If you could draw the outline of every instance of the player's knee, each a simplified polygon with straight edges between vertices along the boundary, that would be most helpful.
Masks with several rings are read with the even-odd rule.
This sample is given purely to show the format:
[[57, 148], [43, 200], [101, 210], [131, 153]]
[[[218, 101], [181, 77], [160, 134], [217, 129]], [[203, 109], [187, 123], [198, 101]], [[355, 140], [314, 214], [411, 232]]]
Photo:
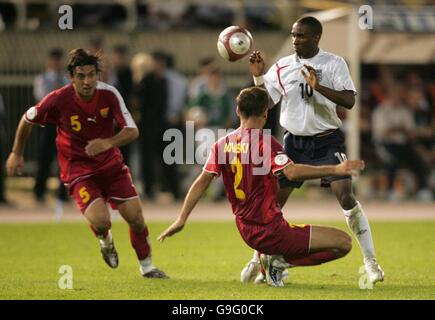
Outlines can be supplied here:
[[111, 223], [110, 219], [101, 219], [93, 223], [93, 227], [98, 234], [103, 234], [110, 230], [111, 228]]
[[339, 195], [338, 199], [342, 208], [345, 210], [349, 210], [355, 207], [357, 203], [355, 198], [352, 193], [343, 193]]
[[352, 247], [352, 239], [347, 233], [343, 232], [340, 238], [340, 242], [339, 249], [341, 252], [343, 256], [348, 254], [351, 251]]
[[137, 207], [139, 208], [132, 208], [131, 214], [129, 216], [129, 220], [127, 221], [131, 228], [136, 231], [136, 230], [140, 231], [142, 230], [144, 225], [144, 221], [141, 207]]

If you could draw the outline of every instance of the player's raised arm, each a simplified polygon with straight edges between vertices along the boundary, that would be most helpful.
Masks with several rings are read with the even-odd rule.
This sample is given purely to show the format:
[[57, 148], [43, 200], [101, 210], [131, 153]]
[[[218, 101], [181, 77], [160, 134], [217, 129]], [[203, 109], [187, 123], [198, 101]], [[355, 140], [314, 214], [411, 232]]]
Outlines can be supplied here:
[[254, 51], [250, 54], [249, 59], [250, 64], [249, 68], [251, 73], [254, 77], [258, 77], [263, 76], [265, 68], [265, 64], [260, 51]]
[[31, 133], [33, 125], [25, 120], [23, 115], [20, 121], [17, 129], [13, 146], [12, 150], [7, 160], [6, 165], [7, 173], [10, 177], [16, 173], [20, 176], [23, 172], [24, 166], [24, 159], [23, 154], [26, 143]]
[[363, 170], [365, 166], [364, 161], [360, 160], [347, 160], [337, 165], [327, 165], [315, 166], [299, 164], [291, 164], [283, 169], [283, 174], [290, 180], [304, 180], [320, 178], [327, 176], [335, 176], [356, 175], [358, 171]]
[[[265, 63], [260, 51], [254, 51], [250, 54], [249, 59], [249, 64], [250, 62], [249, 68], [251, 73], [253, 77], [255, 86], [259, 86], [260, 87], [265, 88], [264, 79]], [[275, 106], [276, 105], [273, 100], [269, 94], [269, 102], [268, 107], [271, 108]]]
[[184, 201], [183, 206], [179, 215], [176, 221], [169, 227], [163, 232], [160, 235], [157, 240], [163, 242], [165, 238], [173, 235], [178, 232], [182, 230], [190, 214], [202, 196], [209, 186], [215, 175], [204, 170], [195, 181], [192, 185]]

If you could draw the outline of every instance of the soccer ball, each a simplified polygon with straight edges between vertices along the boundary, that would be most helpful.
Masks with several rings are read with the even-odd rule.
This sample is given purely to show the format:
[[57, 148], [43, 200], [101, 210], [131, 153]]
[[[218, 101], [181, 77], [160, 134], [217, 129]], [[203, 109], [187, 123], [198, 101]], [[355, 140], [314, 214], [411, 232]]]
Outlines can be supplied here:
[[248, 55], [253, 45], [253, 40], [252, 36], [249, 31], [239, 26], [230, 26], [223, 30], [220, 34], [218, 38], [217, 44], [217, 48], [220, 55], [222, 57], [226, 60], [233, 62], [239, 60]]

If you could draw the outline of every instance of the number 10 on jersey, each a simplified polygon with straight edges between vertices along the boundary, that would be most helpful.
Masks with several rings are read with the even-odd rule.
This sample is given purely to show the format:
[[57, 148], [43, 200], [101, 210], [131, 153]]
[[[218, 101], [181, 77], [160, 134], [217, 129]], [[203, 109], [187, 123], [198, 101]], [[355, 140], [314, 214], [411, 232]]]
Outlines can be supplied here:
[[302, 99], [307, 99], [313, 95], [313, 89], [306, 83], [300, 83], [299, 86], [301, 91], [301, 95]]

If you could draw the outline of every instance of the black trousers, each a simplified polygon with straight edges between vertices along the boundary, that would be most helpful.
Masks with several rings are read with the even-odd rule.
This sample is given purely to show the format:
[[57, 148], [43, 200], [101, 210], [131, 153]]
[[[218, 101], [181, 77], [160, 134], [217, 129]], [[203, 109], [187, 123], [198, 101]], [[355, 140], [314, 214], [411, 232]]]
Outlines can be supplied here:
[[[35, 196], [39, 200], [43, 200], [45, 196], [47, 189], [47, 180], [50, 175], [50, 170], [52, 162], [56, 158], [57, 152], [55, 141], [56, 137], [56, 126], [49, 124], [43, 129], [39, 146], [39, 150], [37, 170], [36, 179], [33, 191]], [[58, 199], [65, 201], [68, 199], [67, 191], [64, 185], [60, 182], [58, 189], [57, 194]]]
[[[158, 181], [161, 187], [166, 185], [167, 187], [176, 200], [180, 198], [180, 182], [177, 164], [166, 164], [163, 158], [163, 152], [165, 148], [170, 142], [163, 141], [163, 136], [164, 130], [147, 127], [142, 127], [141, 130], [140, 148], [141, 176], [145, 194], [148, 198], [153, 199], [155, 195], [155, 187]], [[159, 172], [163, 176], [157, 177]]]

